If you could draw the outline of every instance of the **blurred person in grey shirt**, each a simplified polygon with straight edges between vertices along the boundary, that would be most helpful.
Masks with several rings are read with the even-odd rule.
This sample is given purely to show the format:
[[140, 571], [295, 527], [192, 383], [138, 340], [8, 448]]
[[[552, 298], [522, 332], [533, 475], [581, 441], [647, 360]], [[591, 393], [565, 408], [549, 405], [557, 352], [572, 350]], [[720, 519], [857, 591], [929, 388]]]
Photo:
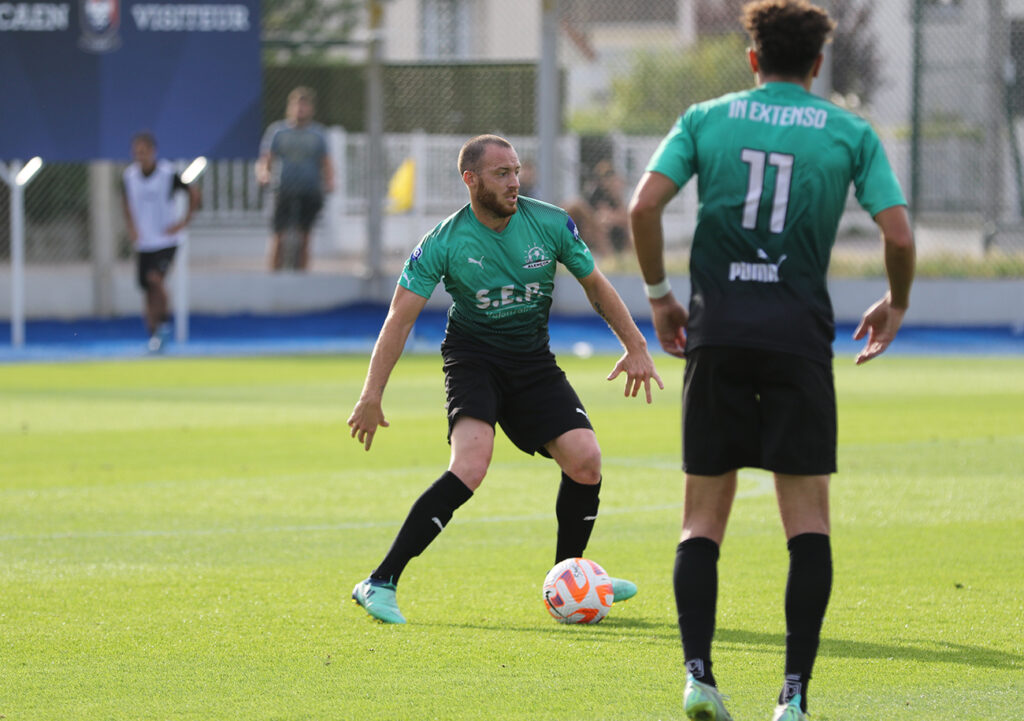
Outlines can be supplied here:
[[295, 269], [307, 270], [309, 262], [309, 245], [311, 229], [324, 203], [324, 195], [333, 191], [334, 172], [328, 151], [325, 128], [314, 120], [316, 93], [310, 88], [300, 86], [291, 91], [288, 97], [285, 118], [270, 125], [263, 136], [256, 168], [257, 181], [262, 185], [274, 183], [275, 195], [269, 261], [271, 271], [281, 270], [285, 264], [284, 234], [293, 229], [298, 231], [299, 243], [295, 260]]

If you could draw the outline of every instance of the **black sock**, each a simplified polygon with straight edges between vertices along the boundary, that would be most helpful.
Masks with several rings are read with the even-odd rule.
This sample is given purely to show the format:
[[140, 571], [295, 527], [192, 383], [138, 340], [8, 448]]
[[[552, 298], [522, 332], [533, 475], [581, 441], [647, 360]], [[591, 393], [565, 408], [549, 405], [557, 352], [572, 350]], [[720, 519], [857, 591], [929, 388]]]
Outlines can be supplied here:
[[471, 498], [473, 493], [453, 472], [447, 471], [419, 497], [410, 510], [391, 547], [381, 564], [370, 574], [371, 578], [397, 584], [399, 577], [410, 560], [423, 552], [449, 522], [455, 510]]
[[556, 553], [556, 563], [568, 558], [582, 557], [588, 542], [598, 514], [600, 481], [594, 485], [587, 485], [576, 482], [563, 472], [556, 503], [556, 518], [558, 522]]
[[673, 579], [678, 619], [687, 671], [699, 681], [715, 686], [716, 684], [711, 668], [711, 645], [714, 632], [718, 585], [717, 566], [719, 547], [717, 543], [707, 537], [694, 537], [680, 543], [677, 548]]
[[789, 572], [785, 596], [785, 611], [787, 628], [786, 645], [785, 683], [779, 697], [779, 704], [788, 703], [797, 693], [801, 694], [801, 707], [806, 713], [807, 703], [807, 689], [819, 645], [820, 633], [832, 586], [832, 563], [829, 535], [806, 533], [791, 538], [788, 543], [790, 558]]

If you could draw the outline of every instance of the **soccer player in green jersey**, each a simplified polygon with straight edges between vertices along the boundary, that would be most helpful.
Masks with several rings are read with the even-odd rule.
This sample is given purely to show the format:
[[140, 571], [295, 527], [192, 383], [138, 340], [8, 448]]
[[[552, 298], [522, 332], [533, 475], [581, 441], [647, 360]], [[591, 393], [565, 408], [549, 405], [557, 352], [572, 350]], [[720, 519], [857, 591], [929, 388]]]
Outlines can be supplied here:
[[[803, 0], [760, 0], [743, 5], [742, 21], [752, 41], [748, 56], [757, 87], [694, 105], [686, 111], [655, 152], [630, 202], [631, 228], [659, 342], [667, 353], [686, 358], [683, 398], [684, 513], [674, 572], [674, 585], [687, 674], [683, 707], [689, 718], [710, 721], [729, 719], [712, 672], [711, 653], [717, 598], [717, 560], [736, 490], [738, 468], [758, 467], [772, 472], [790, 559], [785, 599], [786, 653], [784, 678], [773, 721], [805, 720], [808, 687], [832, 582], [828, 490], [836, 454], [836, 416], [832, 361], [834, 320], [826, 283], [829, 259], [850, 186], [881, 230], [889, 291], [868, 309], [853, 337], [868, 340], [856, 360], [859, 365], [883, 352], [896, 335], [907, 309], [914, 270], [914, 243], [903, 196], [876, 134], [865, 120], [809, 93], [822, 62], [821, 51], [835, 25], [825, 11]], [[694, 174], [698, 179], [699, 209], [690, 258], [691, 292], [687, 309], [671, 293], [664, 266], [662, 216], [666, 204]]]
[[[652, 400], [651, 379], [664, 388], [642, 335], [615, 289], [594, 263], [569, 214], [553, 205], [519, 195], [520, 160], [511, 144], [496, 135], [482, 135], [465, 142], [457, 162], [471, 202], [436, 226], [416, 247], [403, 268], [387, 316], [373, 350], [363, 390], [348, 421], [353, 436], [369, 450], [378, 427], [388, 427], [382, 408], [382, 394], [414, 323], [438, 283], [443, 282], [452, 299], [442, 351], [451, 455], [448, 469], [416, 500], [382, 563], [353, 590], [352, 598], [376, 619], [390, 623], [405, 623], [396, 601], [396, 585], [409, 560], [423, 552], [483, 481], [492, 457], [496, 422], [519, 449], [554, 459], [562, 471], [556, 505], [557, 532], [555, 562], [583, 555], [597, 516], [601, 478], [601, 451], [584, 407], [549, 349], [548, 320], [557, 263], [563, 264], [580, 282], [594, 310], [606, 321], [626, 350], [607, 379], [626, 374], [625, 395], [634, 398], [643, 387], [648, 404]], [[623, 579], [613, 579], [614, 600], [624, 600], [637, 592], [634, 584]]]

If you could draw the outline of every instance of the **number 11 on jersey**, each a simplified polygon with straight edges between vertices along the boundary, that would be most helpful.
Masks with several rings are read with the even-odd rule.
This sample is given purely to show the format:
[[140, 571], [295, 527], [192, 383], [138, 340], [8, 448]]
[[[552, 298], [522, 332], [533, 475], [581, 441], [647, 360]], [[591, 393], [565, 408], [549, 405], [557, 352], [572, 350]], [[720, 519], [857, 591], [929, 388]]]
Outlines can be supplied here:
[[775, 188], [772, 201], [772, 209], [769, 225], [770, 233], [780, 233], [784, 230], [788, 206], [794, 159], [793, 155], [749, 149], [742, 149], [741, 158], [749, 167], [748, 184], [741, 226], [749, 230], [756, 230], [761, 200], [764, 190], [766, 167], [770, 165], [776, 168]]

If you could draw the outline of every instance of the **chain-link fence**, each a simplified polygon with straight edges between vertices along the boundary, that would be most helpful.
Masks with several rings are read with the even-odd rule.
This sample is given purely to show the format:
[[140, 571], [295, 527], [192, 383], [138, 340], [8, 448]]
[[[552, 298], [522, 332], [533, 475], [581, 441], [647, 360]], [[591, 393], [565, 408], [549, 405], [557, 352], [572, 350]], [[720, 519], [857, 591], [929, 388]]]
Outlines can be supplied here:
[[[655, 146], [689, 104], [752, 84], [738, 18], [743, 0], [398, 0], [318, 5], [315, 19], [283, 0], [265, 2], [264, 123], [282, 118], [289, 91], [301, 85], [317, 92], [316, 119], [328, 128], [336, 182], [313, 233], [312, 273], [364, 273], [372, 237], [367, 221], [373, 187], [386, 199], [380, 241], [387, 272], [392, 271], [426, 230], [467, 201], [455, 164], [459, 146], [470, 135], [493, 131], [510, 137], [523, 160], [524, 195], [536, 189], [541, 133], [537, 91], [543, 63], [557, 63], [557, 129], [555, 174], [543, 199], [568, 207], [601, 260], [611, 269], [634, 268], [625, 218], [625, 204]], [[834, 0], [824, 3], [840, 23], [815, 90], [869, 118], [879, 132], [914, 210], [923, 275], [1024, 276], [1024, 175], [1020, 167], [1024, 91], [1015, 68], [1024, 73], [1024, 8], [997, 0]], [[113, 233], [113, 275], [130, 273], [130, 252], [120, 208], [119, 177], [130, 150], [126, 137], [124, 158], [95, 164], [47, 164], [25, 189], [26, 261], [33, 273], [54, 269], [100, 283], [110, 275], [96, 270], [98, 238]], [[251, 158], [213, 162], [199, 180], [204, 203], [191, 226], [190, 267], [210, 271], [266, 273], [271, 196], [254, 178], [255, 147]], [[876, 229], [852, 200], [837, 245], [832, 274], [878, 276], [883, 272]], [[665, 219], [668, 248], [682, 271], [696, 212], [696, 194], [692, 182], [669, 206]], [[368, 127], [368, 37], [382, 37], [381, 128]], [[0, 274], [10, 255], [9, 194], [0, 189]], [[543, 22], [554, 20], [555, 55], [543, 55]], [[372, 173], [369, 149], [378, 138], [384, 153], [381, 172]], [[63, 314], [87, 315], [98, 309], [86, 303]], [[372, 17], [379, 21], [378, 35], [366, 31]]]

